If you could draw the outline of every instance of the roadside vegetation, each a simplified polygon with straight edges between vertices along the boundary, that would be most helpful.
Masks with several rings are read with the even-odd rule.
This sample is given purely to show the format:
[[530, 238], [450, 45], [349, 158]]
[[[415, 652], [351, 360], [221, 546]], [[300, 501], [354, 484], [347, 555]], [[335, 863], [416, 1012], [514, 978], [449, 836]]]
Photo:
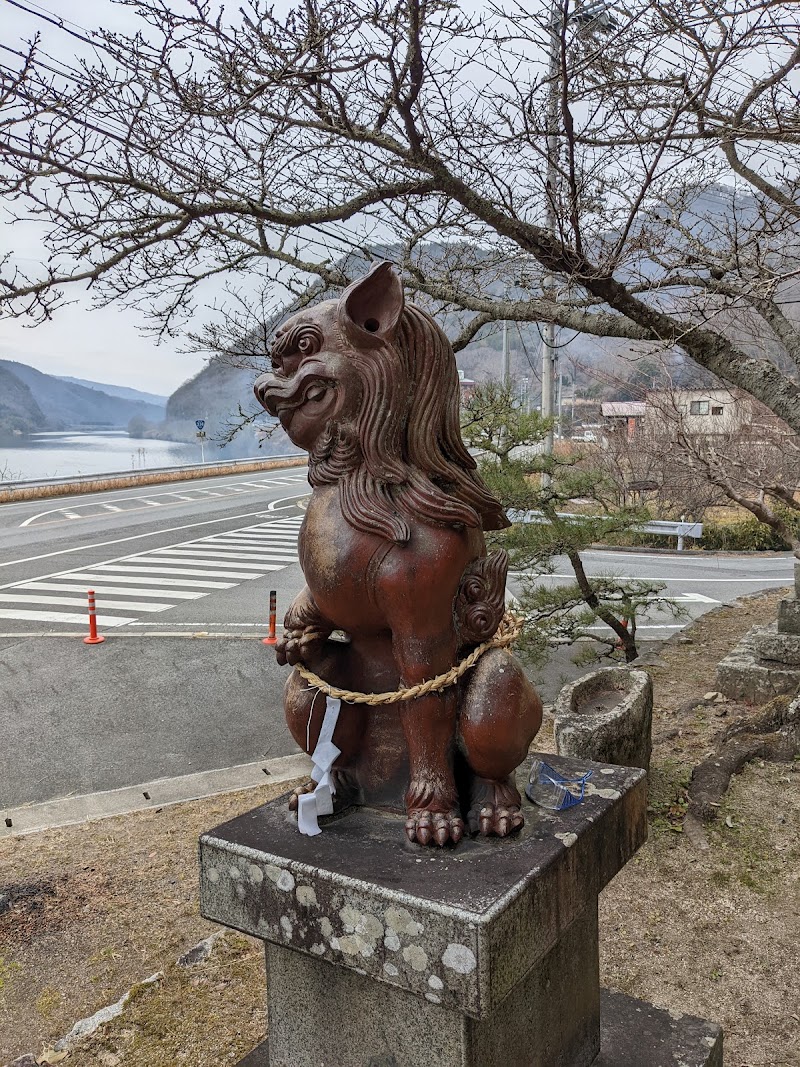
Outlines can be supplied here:
[[[462, 411], [462, 434], [467, 444], [479, 453], [479, 472], [514, 521], [511, 529], [486, 536], [490, 547], [503, 547], [510, 555], [510, 565], [520, 587], [516, 607], [529, 621], [519, 647], [531, 661], [542, 662], [554, 644], [572, 644], [582, 638], [590, 643], [582, 658], [589, 661], [600, 655], [611, 656], [619, 649], [627, 662], [639, 656], [636, 632], [637, 618], [645, 609], [660, 606], [676, 617], [680, 612], [674, 601], [663, 595], [664, 583], [588, 575], [581, 554], [590, 547], [628, 534], [650, 517], [645, 509], [610, 502], [605, 472], [584, 462], [581, 450], [545, 453], [543, 443], [551, 423], [520, 405], [512, 386], [491, 380], [478, 385], [464, 400]], [[574, 577], [553, 581], [559, 557], [565, 557]]]

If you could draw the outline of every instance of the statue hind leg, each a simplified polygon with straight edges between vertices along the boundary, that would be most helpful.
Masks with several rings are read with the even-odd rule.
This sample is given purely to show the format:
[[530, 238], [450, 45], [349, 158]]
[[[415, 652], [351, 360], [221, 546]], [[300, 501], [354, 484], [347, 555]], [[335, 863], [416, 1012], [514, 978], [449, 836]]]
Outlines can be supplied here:
[[521, 811], [521, 798], [514, 780], [514, 772], [523, 761], [542, 721], [542, 702], [528, 681], [518, 660], [504, 649], [492, 649], [483, 655], [462, 686], [459, 719], [459, 742], [470, 771], [467, 823], [471, 832], [504, 836], [520, 828], [524, 821]]

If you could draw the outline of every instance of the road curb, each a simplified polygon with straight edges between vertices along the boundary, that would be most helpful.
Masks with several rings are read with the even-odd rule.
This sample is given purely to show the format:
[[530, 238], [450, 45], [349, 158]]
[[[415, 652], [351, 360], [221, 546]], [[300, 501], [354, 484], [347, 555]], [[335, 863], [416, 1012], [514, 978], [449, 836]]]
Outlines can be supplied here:
[[[104, 636], [114, 641], [118, 638], [128, 639], [157, 637], [162, 638], [203, 639], [260, 640], [262, 636], [267, 630], [267, 625], [260, 624], [260, 632], [254, 633], [234, 633], [203, 631], [157, 631], [115, 632], [104, 631]], [[27, 638], [83, 638], [86, 634], [86, 629], [77, 632], [44, 631], [40, 632], [14, 632], [0, 633], [0, 639]]]
[[278, 784], [306, 776], [310, 773], [312, 763], [307, 755], [299, 753], [253, 763], [158, 780], [118, 789], [77, 796], [72, 796], [0, 811], [0, 840], [8, 838], [145, 810], [156, 809], [226, 793], [250, 789], [267, 783]]

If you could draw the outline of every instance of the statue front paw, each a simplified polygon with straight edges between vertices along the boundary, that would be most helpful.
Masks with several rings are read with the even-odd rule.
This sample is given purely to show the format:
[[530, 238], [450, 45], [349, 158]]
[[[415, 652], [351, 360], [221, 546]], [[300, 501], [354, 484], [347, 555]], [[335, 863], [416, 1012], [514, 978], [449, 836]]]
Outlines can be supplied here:
[[331, 631], [312, 627], [303, 627], [295, 629], [285, 629], [281, 637], [279, 637], [276, 646], [276, 658], [280, 665], [301, 663], [313, 669], [313, 661], [319, 655]]
[[424, 809], [408, 811], [405, 826], [405, 832], [409, 841], [423, 845], [434, 844], [442, 847], [449, 843], [456, 845], [462, 839], [464, 832], [464, 822], [458, 809], [442, 812]]

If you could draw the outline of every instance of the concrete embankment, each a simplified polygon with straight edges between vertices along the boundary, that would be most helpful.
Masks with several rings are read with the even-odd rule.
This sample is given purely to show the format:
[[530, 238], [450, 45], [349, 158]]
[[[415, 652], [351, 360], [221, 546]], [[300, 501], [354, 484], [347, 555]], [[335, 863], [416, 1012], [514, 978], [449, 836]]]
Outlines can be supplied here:
[[280, 468], [305, 466], [308, 458], [304, 455], [295, 457], [277, 457], [182, 468], [166, 468], [114, 473], [63, 480], [44, 481], [39, 483], [23, 482], [0, 485], [0, 503], [21, 501], [123, 489], [204, 478], [267, 471]]

